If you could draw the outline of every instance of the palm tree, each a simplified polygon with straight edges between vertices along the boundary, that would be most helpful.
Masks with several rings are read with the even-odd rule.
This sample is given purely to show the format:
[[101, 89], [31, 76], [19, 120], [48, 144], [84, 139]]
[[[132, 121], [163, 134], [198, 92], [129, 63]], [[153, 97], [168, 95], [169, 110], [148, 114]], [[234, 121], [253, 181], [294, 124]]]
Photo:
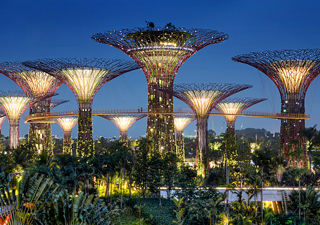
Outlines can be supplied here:
[[53, 160], [53, 164], [51, 168], [55, 181], [65, 188], [71, 193], [72, 192], [76, 193], [77, 189], [79, 185], [79, 170], [78, 172], [79, 165], [79, 161], [77, 157], [69, 154], [60, 154], [55, 156]]
[[24, 169], [28, 168], [31, 164], [35, 154], [34, 153], [32, 145], [30, 143], [28, 144], [21, 144], [17, 149], [13, 149], [11, 150], [11, 154], [13, 162], [16, 167], [19, 166], [23, 168]]
[[315, 145], [317, 141], [316, 139], [318, 132], [316, 128], [317, 125], [315, 125], [312, 127], [306, 128], [299, 131], [299, 134], [306, 139], [306, 140], [308, 144], [308, 148], [307, 148], [309, 156], [309, 167], [311, 173], [312, 152], [312, 149], [314, 145]]
[[224, 199], [224, 197], [220, 197], [216, 199], [214, 199], [216, 200], [212, 199], [210, 201], [209, 209], [205, 208], [205, 211], [208, 216], [210, 220], [210, 225], [215, 224], [216, 224], [218, 213], [217, 207]]
[[238, 215], [235, 215], [231, 221], [231, 224], [234, 225], [252, 225], [252, 219], [251, 221], [252, 216], [248, 216], [246, 217], [241, 214], [236, 214]]
[[263, 221], [263, 195], [264, 179], [263, 174], [265, 169], [268, 168], [271, 164], [272, 157], [271, 156], [270, 151], [266, 150], [255, 150], [254, 154], [252, 157], [252, 159], [255, 165], [258, 166], [259, 166], [261, 174], [261, 221]]
[[113, 154], [117, 162], [116, 170], [119, 174], [120, 182], [121, 198], [121, 202], [120, 203], [122, 209], [123, 199], [123, 192], [122, 183], [125, 170], [125, 169], [127, 166], [129, 159], [130, 161], [131, 156], [128, 149], [126, 142], [123, 142], [117, 141], [114, 146], [113, 145], [111, 149], [113, 152]]
[[277, 157], [273, 158], [272, 162], [273, 168], [272, 172], [275, 174], [277, 178], [278, 184], [280, 186], [282, 180], [283, 172], [284, 174], [286, 164], [287, 164], [283, 157], [279, 156], [275, 156]]

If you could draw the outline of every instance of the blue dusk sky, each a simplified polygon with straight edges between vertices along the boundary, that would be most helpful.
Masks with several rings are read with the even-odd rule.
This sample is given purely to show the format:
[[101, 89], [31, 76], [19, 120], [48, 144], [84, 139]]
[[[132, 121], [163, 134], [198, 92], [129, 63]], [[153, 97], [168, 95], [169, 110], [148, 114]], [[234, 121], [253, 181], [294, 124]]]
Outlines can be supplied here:
[[[244, 64], [234, 62], [230, 59], [235, 55], [258, 51], [290, 49], [319, 48], [320, 42], [320, 1], [316, 0], [228, 0], [218, 1], [164, 0], [160, 1], [132, 0], [115, 1], [97, 0], [84, 1], [78, 0], [57, 0], [53, 1], [41, 0], [12, 0], [8, 1], [2, 0], [0, 10], [0, 61], [21, 61], [45, 58], [68, 57], [86, 57], [130, 59], [127, 55], [113, 47], [97, 43], [90, 38], [93, 34], [106, 31], [145, 26], [145, 21], [153, 21], [156, 26], [163, 26], [169, 22], [178, 27], [211, 29], [226, 32], [230, 38], [224, 42], [208, 46], [199, 51], [184, 63], [176, 76], [175, 83], [195, 83], [210, 82], [250, 84], [254, 87], [239, 93], [233, 97], [252, 97], [267, 98], [269, 100], [247, 109], [253, 111], [280, 112], [280, 96], [276, 87], [268, 77], [254, 68]], [[144, 75], [140, 69], [123, 75], [111, 81], [102, 87], [95, 97], [93, 104], [93, 109], [132, 108], [147, 107], [147, 83]], [[306, 113], [311, 114], [311, 119], [306, 121], [307, 128], [320, 123], [319, 113], [320, 107], [319, 101], [320, 89], [317, 77], [310, 86], [306, 96]], [[280, 120], [262, 118], [238, 117], [236, 124], [236, 129], [252, 127], [257, 128], [264, 128], [273, 132], [279, 132], [280, 126]], [[117, 127], [109, 121], [99, 117], [93, 117], [94, 137], [102, 136], [107, 137], [120, 136]], [[71, 102], [57, 107], [53, 111], [77, 110], [77, 103], [73, 93], [63, 84], [58, 90], [59, 95], [55, 99], [67, 99]], [[145, 134], [146, 128], [146, 119], [142, 119], [133, 125], [129, 131], [129, 136], [138, 137]], [[226, 129], [223, 116], [211, 116], [209, 120], [209, 130], [213, 124], [217, 134]], [[2, 74], [0, 80], [0, 90], [20, 90], [19, 86]], [[29, 109], [23, 115], [20, 122], [20, 136], [28, 133], [28, 125], [24, 121]], [[195, 135], [196, 122], [192, 122], [185, 130], [185, 135]], [[63, 136], [62, 129], [56, 124], [52, 124], [52, 135]], [[175, 107], [189, 108], [188, 106], [176, 98], [174, 102]], [[2, 126], [2, 133], [8, 136], [8, 121]], [[77, 136], [77, 126], [72, 133], [73, 138]]]

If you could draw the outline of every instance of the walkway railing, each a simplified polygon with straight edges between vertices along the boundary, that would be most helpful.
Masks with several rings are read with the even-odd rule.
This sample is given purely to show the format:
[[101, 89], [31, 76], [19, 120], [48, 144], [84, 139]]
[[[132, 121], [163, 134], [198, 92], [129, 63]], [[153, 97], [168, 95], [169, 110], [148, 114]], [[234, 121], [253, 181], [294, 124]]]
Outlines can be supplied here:
[[[191, 109], [180, 108], [176, 108], [172, 111], [164, 110], [153, 111], [149, 111], [145, 108], [138, 108], [132, 109], [96, 109], [92, 110], [92, 115], [104, 115], [139, 114], [177, 114], [175, 115], [183, 114], [187, 114], [196, 115]], [[228, 115], [242, 116], [251, 117], [258, 117], [280, 119], [310, 119], [310, 115], [306, 114], [286, 113], [261, 112], [255, 111], [245, 111], [239, 114], [227, 114], [221, 113], [216, 110], [212, 110], [208, 115], [219, 115], [223, 116]], [[27, 116], [24, 123], [31, 122], [54, 122], [53, 118], [58, 117], [78, 116], [78, 110], [73, 110], [71, 111], [65, 111], [46, 113], [38, 113]]]

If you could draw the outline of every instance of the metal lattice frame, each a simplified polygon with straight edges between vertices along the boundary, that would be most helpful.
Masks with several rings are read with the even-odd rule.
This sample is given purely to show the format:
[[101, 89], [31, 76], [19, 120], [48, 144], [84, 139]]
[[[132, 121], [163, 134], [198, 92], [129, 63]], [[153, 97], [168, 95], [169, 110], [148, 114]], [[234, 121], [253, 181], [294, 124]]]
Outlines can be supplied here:
[[231, 99], [226, 99], [218, 103], [214, 108], [220, 112], [225, 114], [224, 116], [227, 123], [227, 128], [226, 132], [235, 135], [235, 124], [237, 117], [236, 115], [231, 115], [234, 114], [239, 114], [245, 110], [246, 109], [260, 102], [267, 100], [268, 99], [262, 98], [229, 98]]
[[70, 101], [71, 100], [63, 100], [59, 99], [61, 100], [57, 99], [53, 99], [55, 100], [51, 100], [50, 105], [50, 110], [51, 110], [56, 107], [60, 105]]
[[128, 130], [134, 123], [143, 118], [147, 116], [146, 115], [140, 114], [134, 115], [136, 114], [129, 114], [127, 115], [100, 115], [100, 117], [107, 119], [113, 123], [117, 126], [120, 132], [120, 140], [123, 141], [127, 141], [127, 138]]
[[36, 102], [33, 98], [26, 96], [26, 94], [22, 92], [18, 91], [9, 91], [7, 92], [0, 92], [0, 107], [5, 113], [9, 121], [9, 130], [10, 128], [9, 137], [9, 144], [10, 148], [17, 148], [19, 145], [19, 121], [23, 112], [33, 104]]
[[[43, 100], [39, 101], [30, 108], [30, 115], [36, 113], [49, 113], [50, 111], [51, 99], [53, 95], [55, 95], [56, 90], [61, 86], [62, 82], [49, 74], [35, 69], [31, 69], [27, 67], [20, 62], [6, 62], [0, 64], [0, 72], [2, 73], [17, 83], [24, 91], [27, 95], [38, 100], [41, 99]], [[50, 124], [42, 123], [30, 123], [28, 139], [35, 145], [38, 152], [45, 150], [52, 151], [51, 130]]]
[[31, 69], [27, 67], [20, 62], [5, 62], [0, 64], [0, 72], [17, 83], [23, 90], [27, 95], [33, 98], [42, 98], [47, 95], [53, 95], [60, 86], [61, 86], [62, 82], [49, 74], [35, 69]]
[[78, 129], [78, 154], [81, 155], [90, 153], [91, 155], [93, 150], [92, 127], [92, 103], [95, 95], [102, 86], [109, 81], [127, 72], [140, 68], [136, 63], [123, 60], [91, 59], [83, 58], [85, 59], [65, 58], [59, 59], [47, 59], [24, 62], [24, 65], [46, 72], [64, 82], [74, 94], [77, 100], [79, 106]]
[[[305, 113], [305, 96], [308, 88], [311, 83], [320, 73], [320, 49], [301, 49], [299, 50], [265, 51], [260, 53], [258, 52], [236, 56], [232, 58], [232, 60], [250, 65], [256, 68], [268, 76], [275, 84], [280, 92], [281, 100], [281, 111], [289, 113]], [[280, 142], [280, 155], [286, 157], [292, 151], [297, 148], [304, 149], [304, 156], [303, 163], [305, 167], [307, 164], [307, 156], [304, 138], [299, 136], [298, 131], [305, 128], [305, 120], [283, 120], [281, 122], [281, 127], [280, 131], [281, 135]], [[299, 139], [299, 143], [292, 142]], [[291, 164], [296, 164], [295, 160]]]
[[184, 161], [185, 161], [185, 154], [184, 143], [183, 132], [187, 125], [194, 121], [196, 118], [195, 116], [187, 115], [175, 115], [174, 118], [174, 125], [176, 132], [176, 146], [177, 144], [176, 152], [179, 157]]
[[[173, 96], [157, 91], [155, 87], [172, 88], [176, 74], [183, 63], [191, 56], [201, 49], [209, 45], [221, 42], [228, 39], [228, 35], [222, 32], [206, 29], [191, 29], [170, 27], [165, 27], [124, 29], [117, 31], [114, 30], [103, 33], [97, 33], [91, 37], [99, 43], [110, 45], [119, 49], [136, 61], [141, 67], [146, 77], [148, 84], [148, 112], [156, 111], [160, 109], [169, 111], [173, 111]], [[148, 115], [147, 122], [147, 135], [154, 143], [155, 147], [161, 151], [165, 148], [168, 151], [174, 151], [174, 132], [173, 117], [169, 115]]]
[[228, 84], [212, 83], [203, 83], [199, 84], [180, 84], [174, 85], [173, 89], [159, 88], [158, 90], [171, 94], [181, 100], [188, 104], [191, 109], [197, 114], [197, 147], [196, 164], [201, 166], [204, 165], [205, 167], [205, 171], [208, 171], [209, 167], [209, 163], [207, 155], [207, 140], [208, 132], [207, 134], [208, 120], [208, 113], [213, 109], [216, 104], [229, 96], [238, 92], [253, 87], [250, 85], [246, 85], [227, 83]]
[[59, 118], [55, 118], [56, 123], [61, 127], [64, 133], [63, 144], [63, 153], [67, 153], [70, 154], [72, 153], [72, 141], [71, 134], [72, 130], [74, 127], [78, 122], [78, 117], [57, 117]]

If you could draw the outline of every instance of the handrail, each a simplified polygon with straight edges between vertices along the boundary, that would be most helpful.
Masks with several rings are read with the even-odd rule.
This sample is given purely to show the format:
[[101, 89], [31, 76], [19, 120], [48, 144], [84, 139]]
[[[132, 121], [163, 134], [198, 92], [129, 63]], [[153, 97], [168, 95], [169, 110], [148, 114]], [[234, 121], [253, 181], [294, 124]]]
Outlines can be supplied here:
[[[197, 115], [194, 111], [190, 109], [176, 108], [172, 111], [162, 109], [157, 111], [150, 112], [145, 108], [140, 108], [134, 109], [92, 109], [92, 115], [99, 115], [132, 114], [188, 114]], [[238, 116], [259, 117], [279, 119], [310, 119], [310, 115], [306, 114], [288, 113], [261, 112], [255, 111], [245, 111], [239, 114], [234, 114], [222, 113], [216, 110], [212, 110], [208, 115], [220, 115], [224, 116], [231, 115]], [[70, 111], [65, 111], [45, 113], [37, 113], [27, 116], [25, 120], [25, 123], [35, 120], [47, 119], [57, 117], [66, 116], [78, 116], [78, 110], [68, 110]]]

